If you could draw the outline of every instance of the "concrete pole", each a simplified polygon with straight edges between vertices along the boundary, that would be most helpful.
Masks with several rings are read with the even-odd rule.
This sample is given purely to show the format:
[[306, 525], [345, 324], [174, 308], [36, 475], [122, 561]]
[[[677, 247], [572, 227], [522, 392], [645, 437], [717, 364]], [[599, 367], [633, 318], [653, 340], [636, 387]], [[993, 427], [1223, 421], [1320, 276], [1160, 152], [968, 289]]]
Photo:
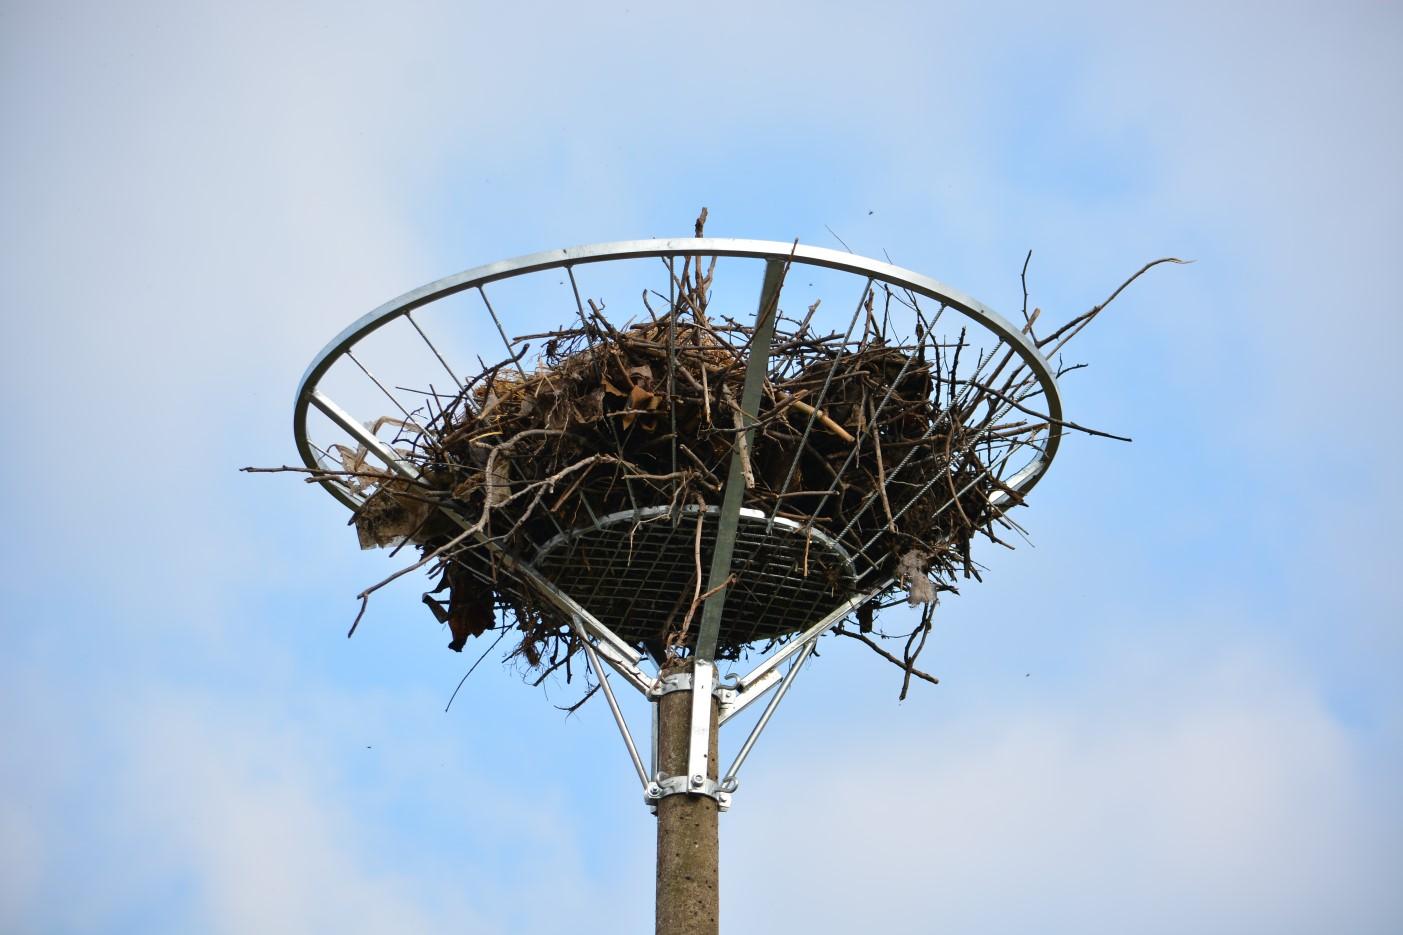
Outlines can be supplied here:
[[[658, 801], [657, 822], [656, 935], [719, 935], [718, 842], [718, 803], [709, 796], [676, 793]], [[658, 768], [667, 775], [686, 775], [692, 701], [692, 691], [674, 691], [658, 700]], [[717, 735], [718, 703], [714, 696], [711, 700], [709, 779], [717, 779]], [[691, 671], [690, 660], [681, 671]]]

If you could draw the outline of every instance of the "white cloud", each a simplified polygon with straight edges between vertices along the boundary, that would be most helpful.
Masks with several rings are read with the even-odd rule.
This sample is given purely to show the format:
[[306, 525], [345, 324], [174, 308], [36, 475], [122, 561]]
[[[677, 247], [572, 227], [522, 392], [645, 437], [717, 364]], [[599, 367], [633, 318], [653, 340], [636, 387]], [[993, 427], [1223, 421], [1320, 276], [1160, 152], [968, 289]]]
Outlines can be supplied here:
[[193, 928], [213, 932], [357, 932], [450, 931], [456, 923], [469, 931], [491, 930], [471, 909], [472, 887], [434, 901], [429, 883], [449, 877], [441, 870], [435, 873], [410, 855], [375, 853], [374, 846], [388, 842], [367, 830], [375, 824], [348, 810], [343, 782], [312, 738], [187, 707], [189, 699], [173, 697], [145, 712], [131, 750], [130, 770], [115, 785], [121, 835], [132, 847], [156, 854], [161, 875], [191, 876], [196, 892]]
[[1299, 676], [1256, 654], [1227, 655], [1204, 671], [1142, 656], [1119, 659], [1049, 710], [1018, 704], [953, 724], [912, 725], [895, 713], [869, 733], [796, 730], [803, 740], [766, 752], [775, 763], [747, 782], [734, 814], [757, 816], [736, 824], [724, 857], [729, 917], [757, 930], [925, 932], [941, 931], [1212, 932], [1389, 932], [1403, 922], [1403, 898], [1392, 885], [1400, 820], [1384, 789], [1373, 786], [1355, 738], [1331, 718]]
[[[0, 926], [9, 931], [105, 931], [245, 933], [546, 932], [569, 926], [583, 932], [610, 932], [617, 910], [590, 915], [588, 901], [602, 882], [581, 860], [577, 830], [555, 797], [512, 776], [491, 776], [474, 755], [500, 756], [493, 742], [440, 718], [433, 727], [408, 728], [434, 709], [424, 696], [354, 697], [315, 686], [265, 702], [248, 697], [236, 700], [197, 687], [144, 689], [116, 685], [42, 686], [28, 673], [4, 690], [5, 703], [31, 713], [26, 722], [11, 729], [0, 757], [0, 780], [7, 792], [0, 813]], [[370, 737], [386, 749], [362, 744]]]

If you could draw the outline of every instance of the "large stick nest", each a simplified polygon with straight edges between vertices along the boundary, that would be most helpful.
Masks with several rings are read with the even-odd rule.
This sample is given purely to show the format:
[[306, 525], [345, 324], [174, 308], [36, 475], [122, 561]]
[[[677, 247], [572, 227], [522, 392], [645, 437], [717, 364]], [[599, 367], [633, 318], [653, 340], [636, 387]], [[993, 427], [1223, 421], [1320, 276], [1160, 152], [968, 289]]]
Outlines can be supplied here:
[[[640, 322], [616, 328], [593, 301], [580, 305], [577, 325], [512, 341], [513, 356], [484, 369], [453, 395], [430, 395], [425, 408], [397, 425], [394, 448], [421, 472], [417, 482], [395, 477], [367, 460], [366, 450], [339, 449], [344, 471], [327, 472], [366, 498], [353, 519], [363, 548], [413, 543], [436, 577], [423, 602], [451, 631], [454, 651], [490, 630], [518, 634], [514, 653], [543, 677], [568, 663], [579, 642], [565, 615], [514, 571], [517, 562], [534, 562], [546, 542], [570, 541], [576, 530], [600, 528], [600, 518], [628, 514], [618, 541], [629, 541], [643, 521], [682, 527], [690, 572], [671, 583], [667, 612], [638, 613], [626, 636], [661, 660], [686, 653], [694, 643], [708, 585], [701, 521], [720, 505], [734, 457], [747, 507], [838, 544], [793, 562], [789, 572], [834, 606], [865, 589], [887, 583], [839, 632], [862, 641], [913, 676], [915, 656], [924, 645], [937, 595], [980, 573], [971, 551], [976, 537], [1006, 546], [1001, 534], [1017, 527], [1005, 513], [1022, 502], [1005, 479], [1028, 459], [1024, 447], [1075, 426], [1039, 415], [1040, 389], [1025, 365], [1005, 344], [974, 351], [962, 331], [940, 338], [943, 309], [925, 309], [912, 297], [875, 284], [846, 333], [819, 333], [812, 327], [818, 302], [800, 317], [780, 308], [757, 412], [747, 420], [740, 402], [756, 324], [709, 309], [715, 261], [689, 260], [671, 279], [670, 297], [643, 293]], [[717, 656], [735, 658], [753, 641], [779, 642], [813, 621], [795, 618], [767, 628], [723, 626]], [[918, 627], [897, 636], [873, 630], [873, 613], [894, 591], [927, 608]], [[1024, 313], [1027, 333], [1051, 356], [1105, 306], [1104, 302], [1040, 340], [1032, 333], [1038, 312]], [[749, 566], [740, 561], [722, 586], [739, 595]], [[914, 322], [914, 335], [896, 336], [893, 310]], [[879, 647], [883, 635], [905, 643], [900, 658]], [[557, 580], [573, 597], [589, 581]], [[532, 341], [543, 343], [538, 360], [522, 363]], [[639, 563], [638, 586], [651, 584]]]

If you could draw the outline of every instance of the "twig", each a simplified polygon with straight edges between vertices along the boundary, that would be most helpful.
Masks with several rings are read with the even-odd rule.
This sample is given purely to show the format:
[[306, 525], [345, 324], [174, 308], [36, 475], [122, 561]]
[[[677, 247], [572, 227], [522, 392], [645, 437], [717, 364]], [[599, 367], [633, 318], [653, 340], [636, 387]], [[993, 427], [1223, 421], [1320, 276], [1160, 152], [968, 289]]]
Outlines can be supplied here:
[[1156, 266], [1166, 263], [1186, 265], [1195, 262], [1172, 257], [1165, 257], [1147, 263], [1118, 286], [1104, 301], [1078, 316], [1038, 341], [1039, 349], [1062, 336], [1062, 339], [1045, 356], [1053, 355], [1112, 302], [1130, 285], [1146, 272]]
[[866, 645], [880, 656], [903, 670], [932, 684], [939, 684], [939, 679], [903, 662], [895, 656], [883, 649], [876, 643], [864, 634], [848, 630], [840, 627], [834, 630], [835, 634], [858, 640]]
[[492, 652], [505, 636], [507, 631], [504, 626], [497, 638], [482, 654], [467, 671], [455, 688], [446, 705], [444, 711], [445, 713], [449, 710], [459, 691], [468, 678], [488, 655]]

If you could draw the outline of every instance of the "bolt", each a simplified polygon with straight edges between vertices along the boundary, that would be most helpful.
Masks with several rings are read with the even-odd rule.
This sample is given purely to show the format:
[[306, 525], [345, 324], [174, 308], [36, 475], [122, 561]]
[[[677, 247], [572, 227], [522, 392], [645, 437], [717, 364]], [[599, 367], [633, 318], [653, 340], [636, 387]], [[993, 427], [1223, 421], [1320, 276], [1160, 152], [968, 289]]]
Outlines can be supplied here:
[[702, 775], [698, 774], [692, 777], [692, 784], [698, 786], [702, 785], [704, 780]]

